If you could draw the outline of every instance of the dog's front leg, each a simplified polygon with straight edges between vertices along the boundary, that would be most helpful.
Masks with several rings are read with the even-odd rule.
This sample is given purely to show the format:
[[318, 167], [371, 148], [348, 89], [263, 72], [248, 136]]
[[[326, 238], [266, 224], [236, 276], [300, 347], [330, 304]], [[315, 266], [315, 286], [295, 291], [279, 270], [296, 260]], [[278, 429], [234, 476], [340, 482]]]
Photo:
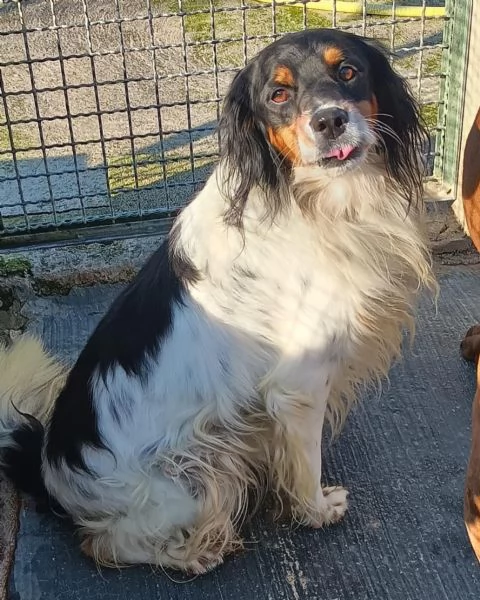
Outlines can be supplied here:
[[477, 363], [477, 387], [472, 406], [472, 438], [464, 491], [464, 520], [472, 547], [478, 560], [480, 561], [480, 359], [480, 324], [469, 329], [461, 345], [461, 351], [464, 358]]
[[275, 421], [275, 433], [272, 443], [272, 461], [273, 475], [276, 491], [281, 498], [286, 497], [290, 504], [294, 518], [313, 527], [319, 527], [341, 520], [347, 508], [347, 490], [338, 486], [322, 488], [321, 481], [322, 459], [322, 434], [326, 408], [326, 398], [312, 396], [307, 398], [286, 391], [273, 386], [266, 395], [268, 411]]

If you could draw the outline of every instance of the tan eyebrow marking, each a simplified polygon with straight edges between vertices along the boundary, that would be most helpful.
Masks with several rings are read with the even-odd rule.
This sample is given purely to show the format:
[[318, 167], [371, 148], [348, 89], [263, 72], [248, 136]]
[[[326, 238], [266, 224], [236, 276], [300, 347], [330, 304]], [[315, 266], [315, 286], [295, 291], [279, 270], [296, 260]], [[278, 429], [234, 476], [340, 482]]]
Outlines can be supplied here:
[[344, 60], [345, 56], [342, 50], [335, 46], [329, 46], [324, 50], [323, 55], [324, 60], [327, 65], [332, 66], [336, 66]]
[[281, 86], [294, 87], [294, 79], [292, 71], [288, 67], [284, 66], [279, 66], [275, 69], [274, 76], [274, 82]]

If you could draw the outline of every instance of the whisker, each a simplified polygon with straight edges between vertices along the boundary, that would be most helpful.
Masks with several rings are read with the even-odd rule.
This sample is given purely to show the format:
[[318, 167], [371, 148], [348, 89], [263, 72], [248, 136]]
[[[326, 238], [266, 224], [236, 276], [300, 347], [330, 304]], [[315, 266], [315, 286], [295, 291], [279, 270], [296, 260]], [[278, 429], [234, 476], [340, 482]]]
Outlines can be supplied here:
[[385, 150], [387, 150], [387, 147], [385, 141], [382, 137], [377, 135], [376, 138], [377, 143]]
[[400, 141], [402, 141], [398, 134], [390, 127], [386, 126], [382, 124], [378, 124], [375, 128], [379, 130], [387, 133], [393, 137], [394, 137]]
[[372, 117], [384, 116], [389, 117], [393, 119], [395, 117], [391, 114], [387, 113], [373, 113], [369, 116]]
[[403, 141], [395, 131], [389, 126], [384, 123], [379, 122], [366, 117], [367, 122], [373, 125], [376, 130], [385, 134], [389, 136], [396, 141], [402, 146], [404, 147], [405, 145]]

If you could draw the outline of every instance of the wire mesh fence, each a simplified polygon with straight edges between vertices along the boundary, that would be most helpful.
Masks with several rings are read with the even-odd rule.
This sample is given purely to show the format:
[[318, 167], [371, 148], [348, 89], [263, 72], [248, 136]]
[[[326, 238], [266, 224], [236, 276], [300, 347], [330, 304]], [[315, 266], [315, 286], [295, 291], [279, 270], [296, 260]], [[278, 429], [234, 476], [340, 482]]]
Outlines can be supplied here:
[[[235, 72], [263, 47], [286, 32], [315, 27], [335, 27], [380, 39], [392, 51], [394, 66], [409, 80], [434, 139], [444, 129], [441, 91], [447, 47], [444, 3], [433, 0], [413, 2], [349, 2], [317, 0], [291, 2], [247, 0], [14, 0], [0, 3], [0, 234], [5, 235], [165, 216], [180, 208], [209, 175], [219, 153], [216, 126], [223, 96]], [[436, 154], [434, 142], [429, 160], [431, 173]]]

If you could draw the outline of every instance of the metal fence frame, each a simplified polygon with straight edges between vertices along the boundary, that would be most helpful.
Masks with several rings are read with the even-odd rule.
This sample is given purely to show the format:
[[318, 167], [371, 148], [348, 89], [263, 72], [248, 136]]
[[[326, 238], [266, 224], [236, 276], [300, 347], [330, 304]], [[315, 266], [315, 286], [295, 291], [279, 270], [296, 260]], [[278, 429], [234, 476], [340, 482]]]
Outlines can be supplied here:
[[435, 176], [451, 188], [451, 194], [454, 198], [457, 193], [457, 184], [459, 177], [460, 151], [468, 57], [472, 24], [473, 0], [446, 0], [446, 7], [450, 18], [445, 23], [444, 38], [446, 45], [442, 61], [442, 70], [445, 74], [441, 91], [441, 95], [443, 100], [439, 115], [439, 122], [443, 125], [437, 136], [438, 156], [435, 162]]
[[[2, 4], [16, 17], [10, 19], [18, 27], [3, 29], [0, 0], [0, 38], [21, 41], [25, 52], [22, 58], [0, 56], [0, 134], [5, 131], [3, 148], [0, 142], [0, 165], [8, 163], [8, 168], [0, 170], [0, 239], [2, 245], [38, 240], [45, 232], [54, 231], [54, 239], [69, 238], [73, 229], [171, 216], [202, 183], [218, 152], [215, 127], [224, 91], [220, 83], [248, 61], [252, 50], [276, 38], [285, 31], [284, 11], [295, 2], [254, 2], [250, 0], [162, 0], [143, 0], [143, 12], [124, 14], [126, 0], [109, 0], [110, 12], [100, 17], [93, 15], [94, 0], [45, 0], [41, 3], [48, 23], [29, 25], [29, 1], [10, 0]], [[452, 186], [458, 169], [458, 150], [465, 71], [463, 67], [467, 51], [472, 0], [447, 0], [443, 39], [427, 40], [427, 0], [422, 0], [420, 16], [404, 19], [395, 16], [399, 3], [392, 0], [392, 15], [367, 19], [367, 3], [363, 0], [361, 17], [354, 21], [341, 22], [334, 0], [329, 18], [332, 26], [365, 34], [380, 28], [388, 29], [391, 48], [416, 60], [411, 78], [414, 90], [421, 96], [425, 54], [439, 48], [443, 53], [442, 67], [436, 75], [441, 82], [441, 98], [426, 104], [438, 104], [440, 110], [436, 128], [435, 177]], [[309, 7], [320, 0], [297, 0], [303, 5], [295, 14], [297, 28], [319, 22], [319, 16]], [[41, 101], [44, 94], [63, 94], [65, 110], [62, 114], [45, 115]], [[68, 65], [75, 60], [88, 62], [92, 81], [71, 83]], [[101, 94], [109, 86], [122, 86], [125, 106], [102, 107]], [[132, 164], [114, 164], [108, 152], [108, 143], [127, 143]], [[407, 24], [419, 26], [418, 43], [399, 48], [395, 34]], [[92, 89], [94, 110], [74, 110], [71, 96], [77, 90]], [[37, 67], [54, 62], [58, 69], [56, 85], [38, 85]], [[130, 55], [150, 56], [151, 75], [131, 76]], [[101, 48], [95, 39], [96, 28], [117, 29], [117, 48]], [[126, 134], [113, 136], [106, 133], [105, 117], [126, 114]], [[99, 58], [119, 61], [120, 76], [100, 79], [98, 72]], [[154, 112], [155, 130], [140, 133], [135, 130], [135, 116], [143, 111]], [[79, 140], [75, 124], [81, 119], [96, 120], [98, 136]], [[36, 35], [53, 40], [53, 55], [36, 56], [32, 49], [32, 38]], [[174, 42], [162, 44], [155, 30], [159, 22], [170, 21], [177, 28]], [[47, 125], [61, 118], [67, 124], [63, 141], [47, 142]], [[83, 52], [65, 52], [66, 33], [75, 31], [85, 35]], [[132, 89], [134, 83], [153, 85], [149, 103], [135, 105]], [[69, 148], [68, 169], [52, 171], [50, 152]], [[9, 89], [9, 78], [16, 67], [24, 69], [30, 89]], [[12, 115], [13, 99], [27, 96], [31, 99], [30, 114], [21, 118]], [[162, 95], [162, 87], [177, 80], [182, 82], [182, 98], [167, 101]], [[81, 20], [69, 23], [57, 11], [68, 1], [78, 7]], [[25, 144], [16, 133], [17, 127], [38, 127], [38, 142]], [[185, 126], [172, 126], [165, 117], [166, 110], [185, 108]], [[82, 165], [81, 149], [95, 143], [98, 148], [97, 164]], [[197, 97], [195, 83], [201, 77], [213, 77], [211, 93], [205, 98]], [[140, 24], [144, 35], [141, 45], [128, 43], [126, 30], [134, 23]], [[38, 172], [25, 175], [21, 156], [37, 152]], [[221, 50], [229, 44], [240, 50], [236, 65], [222, 63]], [[268, 15], [269, 31], [250, 31], [254, 10], [259, 15]], [[137, 144], [148, 137], [157, 139], [154, 155], [138, 151]], [[56, 196], [56, 182], [63, 176], [74, 192], [64, 197]], [[185, 154], [170, 152], [167, 141], [178, 136], [187, 150]], [[113, 173], [128, 169], [128, 187], [117, 189]], [[104, 191], [88, 190], [86, 179], [94, 179], [103, 172]], [[195, 125], [196, 113], [207, 105], [211, 108], [211, 120]], [[190, 36], [189, 23], [198, 18], [205, 30], [199, 38]], [[158, 56], [163, 52], [169, 53], [179, 64], [176, 72], [169, 72], [167, 62]], [[210, 59], [201, 69], [191, 57], [204, 51], [210, 53]], [[233, 16], [240, 20], [236, 31], [224, 32]], [[142, 174], [154, 170], [154, 182], [146, 185]], [[183, 168], [182, 177], [172, 177], [176, 164]], [[2, 195], [3, 190], [10, 190], [18, 202], [12, 204], [6, 192]], [[212, 145], [202, 148], [203, 138], [212, 139]], [[170, 194], [174, 187], [177, 201], [171, 202]], [[24, 214], [8, 216], [18, 207]], [[39, 203], [34, 196], [43, 194], [44, 199]], [[124, 209], [118, 210], [117, 204], [125, 202]], [[70, 203], [76, 208], [64, 209]]]

